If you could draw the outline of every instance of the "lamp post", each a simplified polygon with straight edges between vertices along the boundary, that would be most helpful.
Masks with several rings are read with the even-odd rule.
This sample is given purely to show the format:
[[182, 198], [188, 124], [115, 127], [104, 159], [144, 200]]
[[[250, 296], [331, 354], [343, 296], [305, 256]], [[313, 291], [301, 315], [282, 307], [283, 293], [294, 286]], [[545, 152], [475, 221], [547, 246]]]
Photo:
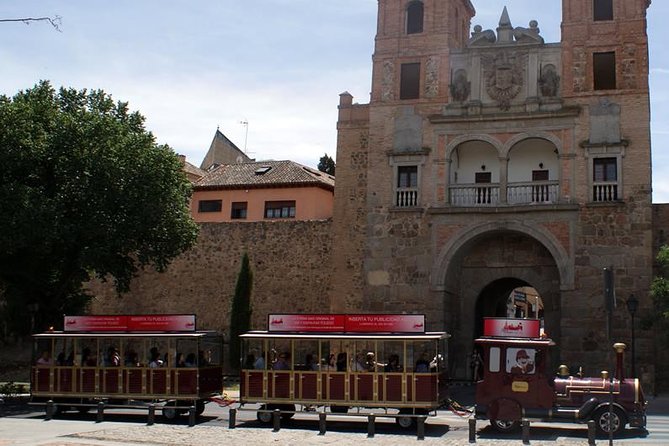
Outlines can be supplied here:
[[632, 293], [627, 300], [626, 305], [629, 313], [631, 317], [631, 371], [632, 377], [636, 377], [635, 362], [635, 314], [638, 308], [639, 300]]

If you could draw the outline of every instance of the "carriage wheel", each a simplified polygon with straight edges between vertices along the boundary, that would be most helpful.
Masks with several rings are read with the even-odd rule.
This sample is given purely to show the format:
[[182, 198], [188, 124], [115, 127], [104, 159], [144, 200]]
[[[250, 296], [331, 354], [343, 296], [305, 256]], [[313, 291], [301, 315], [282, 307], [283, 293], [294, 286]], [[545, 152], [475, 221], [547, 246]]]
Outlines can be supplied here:
[[168, 401], [163, 407], [162, 414], [164, 418], [168, 420], [172, 420], [176, 419], [179, 415], [180, 413], [181, 412], [174, 407], [178, 403], [175, 401]]
[[257, 420], [264, 424], [268, 424], [272, 423], [272, 421], [273, 413], [269, 410], [271, 410], [271, 407], [267, 405], [262, 405], [258, 411], [257, 412]]
[[490, 423], [494, 430], [501, 433], [508, 433], [517, 431], [520, 427], [520, 422], [516, 420], [517, 421], [501, 420], [491, 420]]

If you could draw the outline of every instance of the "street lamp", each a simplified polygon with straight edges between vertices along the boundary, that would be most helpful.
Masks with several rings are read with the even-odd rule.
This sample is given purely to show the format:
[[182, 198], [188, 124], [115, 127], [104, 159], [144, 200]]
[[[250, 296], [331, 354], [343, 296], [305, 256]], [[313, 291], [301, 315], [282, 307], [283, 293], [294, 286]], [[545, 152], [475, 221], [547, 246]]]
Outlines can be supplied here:
[[631, 317], [631, 357], [631, 369], [632, 377], [636, 377], [635, 362], [635, 314], [638, 308], [639, 300], [632, 293], [627, 300], [626, 305], [629, 313]]

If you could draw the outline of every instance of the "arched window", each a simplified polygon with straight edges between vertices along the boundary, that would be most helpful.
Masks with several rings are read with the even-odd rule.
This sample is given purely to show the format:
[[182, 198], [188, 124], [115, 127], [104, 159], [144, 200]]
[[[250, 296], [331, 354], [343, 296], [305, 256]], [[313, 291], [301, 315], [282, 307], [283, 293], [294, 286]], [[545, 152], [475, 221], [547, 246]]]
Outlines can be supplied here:
[[412, 34], [419, 33], [423, 32], [423, 27], [424, 7], [422, 1], [413, 1], [408, 4], [407, 10], [407, 34]]

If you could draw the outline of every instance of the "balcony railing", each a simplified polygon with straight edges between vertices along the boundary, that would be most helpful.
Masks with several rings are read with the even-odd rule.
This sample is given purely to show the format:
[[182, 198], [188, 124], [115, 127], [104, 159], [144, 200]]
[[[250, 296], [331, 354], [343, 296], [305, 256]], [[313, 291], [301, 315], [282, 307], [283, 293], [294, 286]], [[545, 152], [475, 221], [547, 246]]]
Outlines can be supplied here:
[[[507, 198], [506, 202], [510, 205], [537, 204], [538, 203], [557, 203], [559, 195], [559, 181], [536, 181], [532, 182], [512, 183], [508, 185], [506, 190]], [[467, 184], [450, 186], [450, 204], [453, 206], [471, 207], [490, 206], [497, 206], [501, 204], [500, 196], [501, 192], [500, 185], [495, 183], [485, 184], [477, 183], [479, 184]]]
[[499, 204], [500, 189], [499, 184], [492, 183], [478, 184], [473, 184], [455, 185], [450, 187], [450, 203], [454, 206], [495, 206]]
[[614, 201], [618, 200], [618, 182], [597, 182], [593, 184], [593, 202], [607, 202]]
[[396, 190], [396, 206], [401, 207], [414, 207], [418, 205], [418, 188], [400, 188]]
[[558, 201], [559, 187], [559, 181], [533, 181], [535, 182], [510, 183], [507, 188], [507, 202], [512, 205], [521, 204], [550, 203], [555, 203]]

